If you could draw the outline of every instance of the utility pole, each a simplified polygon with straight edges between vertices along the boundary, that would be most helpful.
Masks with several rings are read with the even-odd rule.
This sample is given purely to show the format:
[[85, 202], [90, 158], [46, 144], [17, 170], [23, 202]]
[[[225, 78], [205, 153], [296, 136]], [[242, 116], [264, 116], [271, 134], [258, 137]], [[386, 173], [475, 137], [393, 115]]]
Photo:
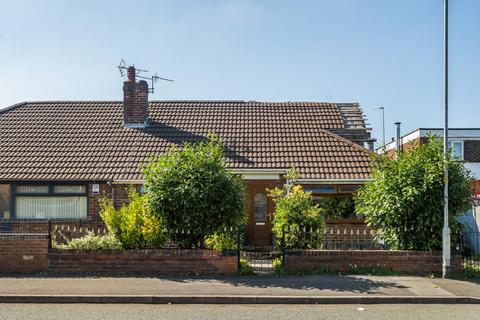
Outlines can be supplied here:
[[382, 135], [383, 133], [382, 139], [382, 143], [384, 147], [386, 143], [385, 136], [385, 112], [384, 107], [382, 107], [378, 108], [382, 111]]
[[398, 160], [400, 152], [402, 147], [401, 142], [401, 132], [400, 130], [401, 122], [395, 122], [396, 130], [396, 157]]
[[444, 0], [444, 118], [444, 133], [443, 131], [444, 139], [444, 223], [442, 233], [442, 277], [447, 279], [450, 269], [451, 252], [451, 247], [449, 223], [448, 216], [449, 218], [448, 195], [448, 162], [447, 164], [449, 150], [448, 141], [448, 0]]

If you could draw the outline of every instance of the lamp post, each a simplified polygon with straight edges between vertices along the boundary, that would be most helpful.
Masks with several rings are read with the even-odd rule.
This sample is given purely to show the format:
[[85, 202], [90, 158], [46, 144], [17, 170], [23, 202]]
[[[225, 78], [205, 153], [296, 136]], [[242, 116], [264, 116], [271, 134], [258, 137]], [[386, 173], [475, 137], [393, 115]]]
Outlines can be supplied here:
[[401, 122], [395, 122], [396, 130], [396, 158], [398, 159], [402, 146], [401, 143], [401, 132], [400, 130]]
[[382, 143], [384, 147], [386, 143], [385, 136], [385, 116], [384, 107], [379, 107], [379, 108], [382, 112], [382, 142]]
[[448, 217], [449, 217], [448, 196], [448, 150], [449, 152], [448, 143], [448, 0], [444, 0], [444, 130], [443, 134], [444, 138], [444, 223], [442, 233], [442, 277], [447, 278], [450, 270], [451, 248], [450, 233]]

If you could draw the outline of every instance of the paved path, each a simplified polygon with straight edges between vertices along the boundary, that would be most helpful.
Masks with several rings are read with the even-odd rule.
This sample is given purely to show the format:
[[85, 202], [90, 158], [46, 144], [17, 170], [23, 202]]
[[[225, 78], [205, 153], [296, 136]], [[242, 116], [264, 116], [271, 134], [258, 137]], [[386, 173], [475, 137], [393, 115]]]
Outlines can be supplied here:
[[191, 277], [139, 278], [131, 277], [126, 278], [84, 277], [0, 277], [0, 295], [156, 295], [189, 296], [195, 295], [264, 296], [406, 296], [413, 297], [417, 296], [448, 297], [461, 296], [480, 297], [480, 285], [465, 281], [434, 279], [403, 276], [398, 277], [382, 276], [351, 276], [317, 275], [318, 276], [295, 277], [256, 276], [246, 277]]
[[80, 320], [91, 319], [113, 320], [160, 319], [168, 320], [199, 319], [213, 320], [217, 319], [242, 320], [274, 319], [297, 320], [327, 320], [345, 319], [366, 320], [408, 320], [412, 319], [419, 320], [473, 320], [479, 318], [480, 306], [474, 305], [408, 305], [318, 305], [314, 306], [298, 305], [283, 306], [279, 305], [243, 305], [239, 306], [225, 305], [99, 305], [84, 304], [78, 305], [59, 304], [55, 305], [47, 304], [34, 305], [24, 304], [0, 304], [0, 314], [2, 320], [27, 319], [31, 320], [48, 319]]

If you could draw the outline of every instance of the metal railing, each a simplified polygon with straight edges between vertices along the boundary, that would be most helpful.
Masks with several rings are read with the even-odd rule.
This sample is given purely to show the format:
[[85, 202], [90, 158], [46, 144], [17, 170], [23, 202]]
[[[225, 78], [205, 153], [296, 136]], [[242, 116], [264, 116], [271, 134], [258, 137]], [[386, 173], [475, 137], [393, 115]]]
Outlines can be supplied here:
[[480, 232], [472, 232], [464, 231], [461, 237], [457, 239], [457, 243], [454, 242], [453, 249], [458, 252], [461, 252], [463, 261], [463, 266], [464, 270], [472, 271], [477, 273], [480, 272]]
[[28, 220], [0, 220], [0, 234], [31, 234], [48, 233], [48, 221]]

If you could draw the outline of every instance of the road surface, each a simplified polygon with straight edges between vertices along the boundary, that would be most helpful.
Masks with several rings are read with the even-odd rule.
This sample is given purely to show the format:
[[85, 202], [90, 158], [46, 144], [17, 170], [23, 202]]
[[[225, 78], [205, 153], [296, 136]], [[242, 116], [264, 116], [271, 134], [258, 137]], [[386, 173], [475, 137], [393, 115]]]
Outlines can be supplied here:
[[223, 305], [145, 305], [125, 304], [121, 305], [105, 304], [0, 304], [0, 319], [4, 320], [21, 319], [47, 319], [78, 320], [93, 319], [111, 320], [160, 319], [164, 320], [173, 319], [177, 320], [190, 319], [219, 319], [223, 320], [252, 319], [289, 319], [294, 320], [327, 319], [331, 320], [340, 319], [370, 320], [375, 319], [395, 320], [412, 319], [419, 320], [426, 319], [445, 320], [443, 319], [468, 320], [480, 319], [480, 305], [367, 305], [363, 306], [355, 305]]

